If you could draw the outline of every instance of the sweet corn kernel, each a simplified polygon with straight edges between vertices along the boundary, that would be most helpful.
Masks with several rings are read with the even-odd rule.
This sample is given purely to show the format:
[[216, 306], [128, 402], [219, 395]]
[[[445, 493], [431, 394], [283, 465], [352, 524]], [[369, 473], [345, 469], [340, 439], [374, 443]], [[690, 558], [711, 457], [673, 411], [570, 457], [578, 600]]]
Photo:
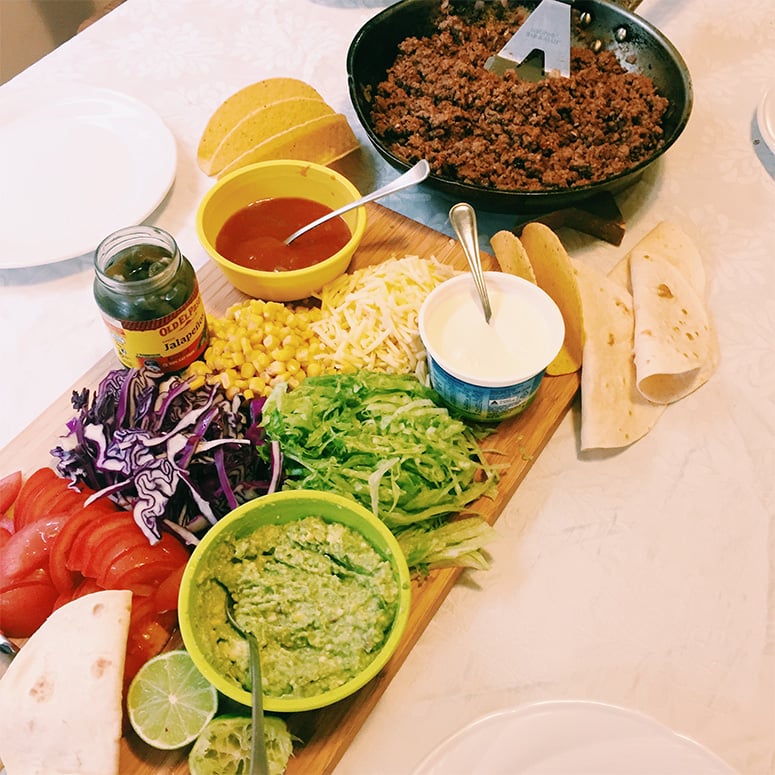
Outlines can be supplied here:
[[265, 351], [261, 351], [256, 354], [252, 360], [256, 366], [257, 370], [264, 371], [267, 369], [272, 360], [269, 354]]
[[220, 385], [230, 399], [239, 393], [246, 397], [267, 396], [275, 384], [286, 382], [290, 388], [298, 386], [306, 377], [324, 373], [327, 369], [326, 350], [311, 325], [323, 317], [318, 307], [293, 307], [274, 302], [253, 299], [231, 305], [222, 318], [209, 317], [210, 341], [203, 358], [190, 366], [186, 375], [194, 378], [197, 384]]
[[188, 372], [189, 375], [199, 375], [203, 376], [209, 372], [209, 369], [205, 361], [199, 360], [195, 360], [189, 365]]
[[205, 385], [205, 376], [200, 374], [200, 375], [194, 377], [189, 383], [189, 390], [197, 390]]
[[270, 353], [275, 361], [286, 362], [290, 360], [293, 355], [293, 350], [289, 347], [282, 347], [276, 348]]
[[267, 384], [265, 379], [261, 377], [253, 377], [249, 382], [248, 389], [258, 395], [264, 395], [267, 388]]

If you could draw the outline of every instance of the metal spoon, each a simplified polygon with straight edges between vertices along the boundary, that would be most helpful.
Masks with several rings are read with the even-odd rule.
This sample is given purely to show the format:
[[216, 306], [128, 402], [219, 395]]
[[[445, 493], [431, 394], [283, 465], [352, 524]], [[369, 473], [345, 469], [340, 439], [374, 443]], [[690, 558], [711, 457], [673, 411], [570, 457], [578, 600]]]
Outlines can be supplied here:
[[237, 622], [234, 610], [234, 601], [229, 590], [222, 584], [226, 594], [226, 609], [227, 617], [232, 627], [248, 641], [250, 656], [251, 693], [252, 697], [251, 708], [252, 730], [251, 742], [250, 765], [249, 771], [250, 775], [269, 775], [268, 763], [265, 742], [262, 683], [259, 650], [257, 640], [252, 633], [244, 630]]
[[19, 649], [0, 631], [0, 677], [2, 677], [13, 659], [18, 653]]
[[478, 241], [478, 234], [476, 216], [472, 207], [466, 203], [458, 203], [449, 210], [449, 219], [465, 253], [483, 309], [486, 322], [490, 322], [492, 312], [482, 267]]
[[367, 203], [404, 189], [421, 182], [428, 177], [430, 169], [427, 161], [421, 160], [407, 171], [390, 183], [313, 221], [294, 232], [284, 240], [285, 245], [289, 244], [303, 234], [329, 220]]

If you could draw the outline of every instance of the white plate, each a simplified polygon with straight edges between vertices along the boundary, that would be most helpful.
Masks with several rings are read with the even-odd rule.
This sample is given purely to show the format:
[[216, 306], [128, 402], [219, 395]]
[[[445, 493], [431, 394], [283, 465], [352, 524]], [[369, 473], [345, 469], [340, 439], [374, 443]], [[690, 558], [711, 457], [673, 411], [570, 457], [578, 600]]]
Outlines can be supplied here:
[[127, 95], [101, 88], [62, 85], [49, 89], [5, 89], [0, 98], [0, 268], [30, 267], [68, 259], [93, 251], [103, 238], [119, 228], [140, 223], [159, 206], [174, 181], [177, 161], [176, 140], [158, 115], [144, 104]]
[[468, 725], [441, 744], [424, 761], [413, 775], [601, 775], [666, 775], [671, 772], [686, 775], [733, 775], [734, 771], [699, 744], [673, 732], [647, 716], [618, 707], [595, 702], [561, 701], [540, 703], [493, 713]]
[[763, 138], [772, 153], [775, 154], [775, 85], [764, 94], [764, 95], [757, 108], [757, 123]]

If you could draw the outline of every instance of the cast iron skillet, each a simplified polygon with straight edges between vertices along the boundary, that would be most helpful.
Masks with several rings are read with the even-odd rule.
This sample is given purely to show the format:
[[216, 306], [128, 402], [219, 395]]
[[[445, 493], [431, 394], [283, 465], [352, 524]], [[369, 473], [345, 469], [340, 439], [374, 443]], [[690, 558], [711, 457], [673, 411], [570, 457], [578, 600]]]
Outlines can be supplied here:
[[[652, 78], [661, 94], [669, 99], [670, 107], [664, 120], [665, 142], [658, 152], [629, 170], [593, 184], [578, 187], [540, 191], [501, 190], [461, 183], [432, 174], [427, 181], [429, 185], [454, 197], [493, 212], [528, 213], [547, 212], [571, 206], [603, 191], [617, 192], [634, 183], [653, 162], [669, 149], [682, 132], [689, 118], [693, 97], [690, 77], [686, 64], [676, 49], [658, 30], [641, 18], [606, 0], [572, 0], [573, 17], [585, 12], [591, 14], [591, 22], [584, 32], [584, 42], [573, 34], [573, 45], [588, 45], [588, 40], [599, 39], [604, 47], [612, 49], [625, 68], [645, 74]], [[392, 166], [403, 170], [411, 166], [387, 150], [373, 131], [370, 120], [369, 91], [376, 88], [395, 59], [399, 43], [407, 37], [429, 35], [434, 31], [434, 21], [439, 11], [440, 0], [403, 0], [385, 9], [363, 25], [350, 44], [347, 57], [348, 86], [351, 99], [358, 118], [376, 149]], [[511, 0], [529, 9], [537, 6], [538, 0]], [[473, 0], [451, 0], [452, 7], [464, 5]]]

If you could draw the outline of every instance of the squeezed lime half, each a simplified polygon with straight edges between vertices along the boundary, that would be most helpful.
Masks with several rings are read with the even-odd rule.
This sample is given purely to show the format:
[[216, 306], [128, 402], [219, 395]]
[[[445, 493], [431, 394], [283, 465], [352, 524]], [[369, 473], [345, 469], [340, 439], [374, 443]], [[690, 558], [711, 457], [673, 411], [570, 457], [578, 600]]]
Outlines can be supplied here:
[[132, 680], [127, 695], [127, 712], [131, 725], [140, 738], [153, 747], [167, 750], [180, 748], [194, 741], [217, 713], [218, 697], [215, 687], [202, 676], [185, 650], [175, 650], [158, 655], [143, 665]]
[[[212, 719], [200, 735], [189, 754], [188, 762], [191, 775], [242, 775], [249, 771], [252, 725], [251, 718], [244, 716], [224, 715]], [[282, 775], [286, 768], [292, 752], [292, 738], [283, 719], [273, 716], [265, 716], [264, 721], [265, 738], [270, 775]]]

